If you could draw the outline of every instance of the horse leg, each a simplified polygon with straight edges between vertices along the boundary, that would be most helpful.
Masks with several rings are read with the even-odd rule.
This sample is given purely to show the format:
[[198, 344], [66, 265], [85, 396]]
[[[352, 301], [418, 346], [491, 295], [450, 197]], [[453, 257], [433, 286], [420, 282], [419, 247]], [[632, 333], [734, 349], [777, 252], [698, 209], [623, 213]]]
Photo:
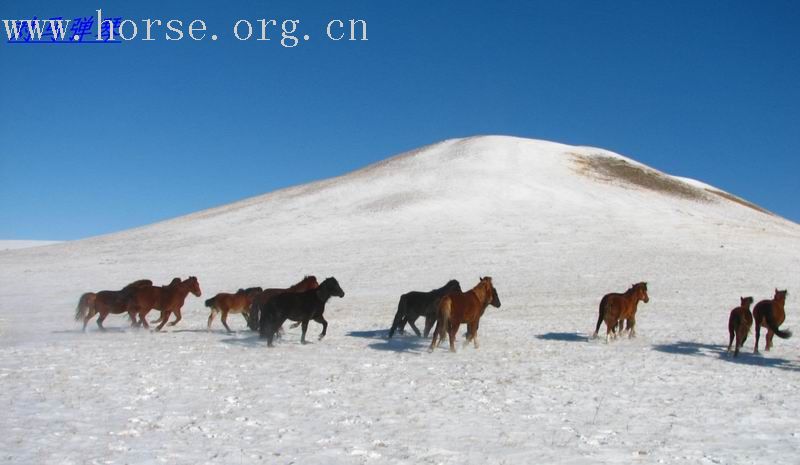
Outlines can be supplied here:
[[478, 338], [479, 320], [474, 323], [474, 326], [472, 332], [472, 339], [474, 344], [474, 348], [477, 349], [479, 348]]
[[139, 313], [139, 324], [145, 329], [149, 329], [149, 325], [146, 316], [149, 311], [149, 309], [145, 310], [147, 309], [142, 308], [138, 313]]
[[97, 321], [98, 328], [99, 327], [101, 331], [106, 331], [102, 323], [108, 315], [108, 312], [103, 312], [101, 311]]
[[455, 339], [458, 329], [460, 325], [460, 321], [455, 319], [451, 319], [449, 324], [451, 325], [448, 329], [449, 336], [450, 352], [456, 352], [455, 345]]
[[765, 351], [769, 351], [772, 347], [773, 343], [772, 342], [774, 334], [774, 333], [771, 328], [767, 327], [766, 342], [766, 346]]
[[221, 318], [221, 322], [228, 332], [229, 333], [233, 333], [227, 324], [226, 320], [227, 320], [228, 311], [226, 310], [222, 310]]
[[212, 309], [207, 321], [207, 331], [209, 331], [211, 330], [211, 326], [216, 313], [214, 309]]
[[418, 337], [422, 337], [422, 335], [418, 328], [416, 327], [415, 322], [418, 317], [419, 316], [415, 316], [411, 318], [406, 319], [409, 325], [410, 325], [412, 329]]
[[[169, 326], [175, 326], [182, 319], [181, 308], [176, 308], [173, 313], [176, 315], [176, 319], [170, 323], [169, 322]], [[169, 315], [165, 316], [168, 318]]]
[[433, 333], [431, 344], [429, 350], [431, 352], [435, 349], [437, 341], [437, 340], [440, 336], [441, 327], [441, 320], [437, 320], [436, 326]]
[[467, 332], [466, 337], [464, 343], [464, 347], [468, 346], [470, 342], [474, 342], [475, 348], [478, 348], [477, 337], [477, 327], [476, 323], [467, 323]]
[[428, 316], [425, 317], [425, 322], [424, 331], [423, 333], [425, 338], [429, 338], [430, 332], [435, 322], [435, 319]]
[[756, 319], [755, 342], [754, 353], [758, 353], [758, 347], [760, 336], [760, 331], [761, 327], [760, 320]]
[[322, 315], [316, 316], [313, 320], [321, 324], [323, 327], [322, 331], [319, 336], [318, 340], [322, 340], [326, 335], [327, 328], [328, 324], [327, 322]]
[[[735, 333], [733, 325], [729, 325], [729, 344], [727, 349], [727, 353], [730, 353], [732, 344], [734, 340], [734, 333]], [[738, 334], [736, 334], [736, 342], [735, 357], [738, 353], [738, 351], [740, 343]]]
[[393, 336], [396, 330], [400, 327], [401, 323], [403, 323], [403, 315], [399, 309], [398, 310], [394, 318], [388, 334], [388, 338], [391, 339]]
[[162, 312], [162, 314], [161, 323], [156, 327], [155, 331], [161, 331], [163, 327], [167, 324], [167, 323], [169, 319], [170, 313], [169, 309]]
[[635, 332], [635, 316], [633, 316], [627, 320], [627, 327], [629, 338], [634, 338], [636, 337]]
[[128, 314], [131, 326], [131, 328], [133, 328], [137, 326], [136, 313], [130, 310], [127, 311]]
[[87, 312], [87, 314], [84, 318], [83, 325], [83, 330], [85, 333], [87, 325], [90, 319], [95, 316], [95, 314], [91, 312]]
[[306, 344], [306, 342], [305, 338], [308, 327], [309, 320], [307, 319], [303, 319], [301, 323], [302, 325], [301, 344]]

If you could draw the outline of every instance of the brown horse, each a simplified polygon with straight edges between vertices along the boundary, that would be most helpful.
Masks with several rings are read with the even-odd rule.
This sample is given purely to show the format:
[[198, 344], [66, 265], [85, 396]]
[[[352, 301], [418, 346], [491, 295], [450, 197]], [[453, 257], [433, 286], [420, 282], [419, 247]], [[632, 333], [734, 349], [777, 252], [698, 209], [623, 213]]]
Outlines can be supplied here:
[[207, 329], [210, 330], [212, 322], [217, 313], [221, 313], [221, 322], [228, 332], [232, 332], [226, 321], [229, 313], [242, 314], [248, 324], [249, 322], [249, 313], [252, 302], [255, 296], [264, 290], [260, 287], [255, 287], [246, 289], [239, 289], [235, 294], [225, 293], [219, 293], [210, 299], [205, 301], [205, 306], [210, 308], [211, 312], [208, 318], [208, 322]]
[[152, 286], [152, 281], [146, 279], [133, 282], [118, 291], [109, 291], [107, 290], [96, 293], [89, 292], [82, 295], [79, 300], [75, 314], [75, 321], [83, 320], [83, 331], [85, 331], [88, 323], [96, 314], [100, 314], [97, 323], [98, 327], [104, 331], [103, 322], [109, 314], [117, 314], [128, 313], [131, 321], [131, 325], [134, 326], [136, 321], [135, 317], [135, 313], [129, 310], [126, 304], [126, 300], [130, 293], [135, 289], [148, 286]]
[[455, 353], [455, 337], [461, 324], [467, 324], [467, 334], [465, 345], [472, 341], [476, 350], [479, 346], [477, 335], [480, 319], [489, 305], [499, 308], [501, 304], [496, 290], [493, 286], [492, 277], [482, 277], [476, 286], [466, 293], [457, 291], [447, 294], [438, 303], [438, 317], [431, 344], [429, 349], [432, 351], [443, 342], [446, 332], [449, 336], [450, 351]]
[[646, 282], [641, 282], [631, 286], [625, 293], [610, 293], [605, 295], [601, 300], [599, 307], [599, 314], [593, 338], [597, 337], [600, 326], [605, 321], [607, 328], [606, 342], [611, 335], [617, 336], [617, 325], [621, 334], [623, 321], [627, 320], [627, 328], [629, 331], [629, 337], [635, 337], [635, 316], [639, 300], [648, 303], [649, 299]]
[[777, 335], [781, 338], [785, 339], [791, 337], [792, 333], [787, 330], [780, 330], [779, 327], [785, 320], [785, 312], [784, 307], [787, 294], [787, 290], [780, 291], [776, 288], [773, 300], [762, 300], [753, 308], [753, 317], [756, 326], [755, 337], [755, 346], [754, 353], [758, 353], [758, 348], [761, 326], [765, 326], [767, 330], [765, 351], [771, 350], [773, 336]]
[[248, 324], [249, 328], [254, 331], [258, 331], [260, 318], [259, 309], [264, 308], [269, 301], [276, 296], [286, 292], [298, 293], [319, 288], [319, 284], [316, 277], [312, 275], [307, 275], [301, 281], [286, 289], [270, 288], [264, 290], [253, 298], [250, 308]]
[[176, 318], [169, 326], [173, 326], [181, 320], [181, 309], [189, 292], [200, 298], [202, 293], [197, 278], [193, 276], [183, 281], [174, 281], [167, 286], [152, 286], [135, 289], [130, 295], [127, 300], [130, 309], [139, 315], [139, 324], [149, 328], [146, 318], [147, 313], [153, 308], [162, 312], [161, 323], [157, 326], [156, 331], [160, 331], [167, 322], [171, 313], [176, 314]]
[[740, 297], [740, 306], [733, 309], [730, 313], [728, 327], [730, 337], [727, 352], [730, 353], [732, 344], [735, 337], [736, 343], [734, 357], [738, 356], [739, 350], [743, 345], [750, 331], [753, 322], [753, 318], [751, 313], [750, 308], [753, 303], [753, 297]]

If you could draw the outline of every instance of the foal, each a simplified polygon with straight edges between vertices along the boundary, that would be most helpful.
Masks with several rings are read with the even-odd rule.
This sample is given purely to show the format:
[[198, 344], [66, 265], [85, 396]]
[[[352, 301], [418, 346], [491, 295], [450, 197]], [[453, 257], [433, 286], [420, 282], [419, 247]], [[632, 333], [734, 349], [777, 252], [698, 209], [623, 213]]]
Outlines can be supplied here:
[[442, 298], [438, 305], [438, 319], [430, 347], [430, 351], [434, 350], [437, 345], [443, 342], [445, 333], [449, 334], [450, 351], [455, 353], [455, 337], [461, 324], [467, 323], [467, 336], [465, 345], [472, 341], [476, 349], [479, 347], [477, 333], [479, 321], [489, 304], [499, 309], [501, 304], [497, 292], [493, 286], [491, 277], [482, 277], [476, 286], [466, 293], [458, 292], [451, 293]]
[[738, 356], [739, 350], [743, 345], [750, 331], [753, 322], [753, 318], [751, 313], [750, 308], [753, 303], [753, 297], [740, 297], [740, 306], [731, 310], [729, 318], [728, 328], [730, 337], [727, 352], [730, 353], [731, 347], [735, 337], [736, 342], [734, 354], [734, 357]]
[[649, 299], [646, 282], [641, 282], [631, 286], [625, 293], [610, 293], [605, 295], [601, 300], [599, 307], [599, 314], [593, 338], [597, 337], [600, 326], [605, 321], [607, 328], [606, 342], [608, 341], [612, 332], [617, 336], [617, 325], [621, 334], [622, 328], [622, 322], [627, 319], [629, 332], [629, 337], [634, 337], [635, 315], [639, 300], [648, 303]]
[[766, 344], [765, 351], [771, 350], [773, 336], [777, 335], [781, 338], [785, 339], [791, 337], [792, 333], [787, 330], [780, 330], [779, 327], [785, 320], [785, 312], [784, 307], [787, 294], [787, 290], [780, 291], [776, 288], [773, 300], [763, 300], [758, 303], [753, 310], [753, 317], [756, 326], [755, 337], [755, 346], [754, 353], [758, 353], [758, 348], [761, 326], [767, 326]]

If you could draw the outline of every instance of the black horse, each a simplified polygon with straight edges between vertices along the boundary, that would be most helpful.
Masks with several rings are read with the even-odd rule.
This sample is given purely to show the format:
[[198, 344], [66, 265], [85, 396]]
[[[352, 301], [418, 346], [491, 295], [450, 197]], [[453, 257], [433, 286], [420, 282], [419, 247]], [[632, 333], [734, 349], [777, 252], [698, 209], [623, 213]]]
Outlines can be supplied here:
[[399, 300], [398, 307], [391, 329], [389, 330], [388, 337], [391, 338], [397, 329], [404, 333], [405, 324], [408, 323], [414, 331], [418, 337], [422, 336], [418, 328], [416, 327], [415, 322], [420, 316], [425, 316], [425, 321], [424, 336], [427, 338], [437, 318], [437, 305], [440, 299], [451, 292], [461, 292], [461, 288], [458, 280], [450, 280], [445, 286], [428, 292], [412, 291], [402, 295]]
[[313, 320], [323, 325], [319, 340], [326, 336], [327, 322], [323, 316], [325, 305], [331, 296], [344, 297], [344, 292], [335, 278], [331, 277], [323, 281], [318, 288], [302, 292], [280, 294], [269, 300], [260, 310], [260, 319], [259, 324], [260, 338], [267, 338], [268, 346], [272, 347], [275, 335], [287, 319], [301, 322], [302, 326], [301, 343], [306, 344], [305, 338], [309, 321]]

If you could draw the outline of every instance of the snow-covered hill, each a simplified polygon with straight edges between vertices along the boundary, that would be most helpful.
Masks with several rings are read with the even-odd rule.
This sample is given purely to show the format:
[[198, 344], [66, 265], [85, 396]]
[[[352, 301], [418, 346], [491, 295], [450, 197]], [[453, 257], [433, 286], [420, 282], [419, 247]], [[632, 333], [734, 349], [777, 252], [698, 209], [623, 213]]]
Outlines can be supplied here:
[[[719, 353], [727, 342], [727, 314], [742, 294], [767, 299], [775, 287], [789, 288], [787, 327], [796, 326], [800, 264], [800, 226], [709, 185], [664, 174], [606, 150], [507, 137], [492, 136], [450, 140], [398, 156], [340, 177], [283, 190], [168, 221], [115, 234], [46, 247], [0, 252], [0, 381], [3, 387], [0, 451], [13, 462], [216, 463], [628, 463], [794, 463], [800, 449], [797, 388], [800, 377], [797, 339], [778, 340], [772, 353], [754, 357], [750, 337], [744, 355], [736, 361]], [[337, 277], [347, 296], [329, 303], [327, 339], [301, 347], [297, 330], [293, 330], [271, 351], [234, 319], [237, 334], [206, 333], [203, 298], [242, 286], [287, 286], [309, 273]], [[468, 289], [483, 275], [492, 275], [504, 307], [488, 310], [480, 328], [482, 348], [427, 354], [425, 342], [409, 336], [385, 340], [399, 294], [413, 289], [429, 290], [455, 277]], [[197, 275], [205, 296], [187, 300], [183, 321], [164, 335], [125, 329], [125, 319], [111, 316], [106, 323], [123, 331], [79, 333], [71, 318], [79, 295], [84, 291], [118, 287], [144, 276], [165, 283], [175, 276]], [[651, 302], [639, 307], [639, 338], [608, 344], [585, 340], [596, 319], [599, 297], [642, 280], [648, 280]]]

